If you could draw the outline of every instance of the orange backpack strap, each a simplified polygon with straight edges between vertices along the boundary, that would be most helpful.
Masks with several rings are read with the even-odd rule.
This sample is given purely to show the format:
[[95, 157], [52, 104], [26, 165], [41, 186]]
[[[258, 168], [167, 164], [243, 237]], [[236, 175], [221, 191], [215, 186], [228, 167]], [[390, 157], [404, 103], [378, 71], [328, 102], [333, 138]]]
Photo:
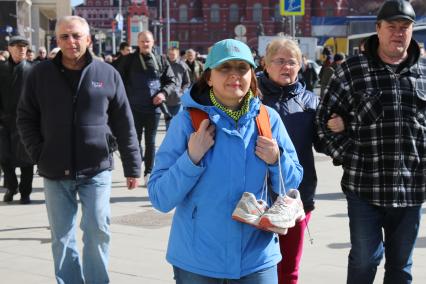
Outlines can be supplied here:
[[209, 119], [209, 117], [207, 113], [199, 109], [194, 108], [190, 108], [189, 111], [191, 118], [193, 127], [196, 132], [199, 128], [201, 123], [204, 119]]
[[268, 112], [266, 108], [262, 103], [260, 106], [259, 114], [256, 118], [256, 122], [259, 133], [260, 136], [264, 136], [268, 138], [272, 139], [272, 134], [270, 121]]
[[[259, 114], [256, 118], [256, 122], [258, 130], [260, 136], [264, 136], [271, 139], [272, 138], [272, 134], [269, 116], [268, 112], [266, 108], [262, 103], [260, 106]], [[190, 108], [189, 111], [191, 118], [193, 127], [196, 132], [199, 128], [201, 123], [204, 119], [209, 119], [209, 117], [207, 113], [199, 109], [194, 108]]]

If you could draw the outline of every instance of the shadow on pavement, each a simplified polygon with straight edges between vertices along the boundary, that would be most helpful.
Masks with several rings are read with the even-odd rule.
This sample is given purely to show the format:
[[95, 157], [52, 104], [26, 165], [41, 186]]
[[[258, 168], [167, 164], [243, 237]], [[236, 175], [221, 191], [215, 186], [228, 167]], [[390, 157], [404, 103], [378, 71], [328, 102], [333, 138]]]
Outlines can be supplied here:
[[[29, 238], [21, 237], [13, 238], [7, 237], [9, 238], [0, 238], [0, 242], [3, 241], [38, 241], [42, 244], [51, 242], [51, 239], [49, 238], [41, 238], [27, 237]], [[40, 229], [44, 229], [49, 230], [49, 226], [37, 226], [33, 227], [26, 227], [16, 228], [0, 229], [0, 234], [4, 232], [20, 231], [29, 230]]]
[[315, 197], [316, 200], [341, 200], [339, 199], [345, 200], [345, 197], [343, 193], [341, 192], [337, 192], [339, 193], [332, 193], [316, 194]]
[[338, 218], [346, 218], [349, 216], [345, 213], [340, 213], [332, 215], [327, 216], [327, 217]]
[[111, 197], [110, 202], [110, 203], [127, 202], [145, 202], [149, 201], [149, 198], [147, 197], [135, 196], [133, 197]]
[[40, 245], [41, 244], [51, 243], [51, 239], [49, 238], [0, 238], [0, 241], [40, 241]]

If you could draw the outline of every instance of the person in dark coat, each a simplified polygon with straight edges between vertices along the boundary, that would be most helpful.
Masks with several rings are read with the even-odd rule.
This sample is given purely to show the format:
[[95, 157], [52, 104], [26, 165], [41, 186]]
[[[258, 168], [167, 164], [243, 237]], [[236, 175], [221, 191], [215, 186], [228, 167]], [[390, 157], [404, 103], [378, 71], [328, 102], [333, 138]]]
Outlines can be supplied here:
[[138, 47], [134, 53], [122, 57], [121, 61], [116, 67], [122, 76], [133, 115], [134, 121], [139, 143], [140, 144], [144, 134], [145, 148], [144, 154], [141, 146], [141, 153], [143, 153], [144, 169], [144, 180], [146, 185], [153, 167], [155, 155], [155, 144], [156, 136], [161, 114], [161, 107], [164, 111], [164, 105], [167, 97], [175, 89], [176, 85], [175, 76], [171, 67], [166, 58], [153, 53], [154, 40], [153, 35], [150, 31], [143, 31], [138, 34]]
[[[7, 190], [3, 198], [4, 203], [13, 201], [13, 196], [17, 193], [19, 188], [21, 204], [27, 204], [31, 202], [30, 195], [32, 191], [33, 171], [33, 164], [26, 152], [19, 138], [16, 125], [17, 107], [27, 76], [33, 65], [26, 60], [26, 53], [30, 42], [24, 37], [20, 36], [13, 36], [8, 43], [8, 49], [11, 56], [8, 60], [0, 64], [0, 157], [0, 161], [4, 174], [4, 182]], [[15, 171], [18, 166], [21, 172], [21, 177], [19, 182]]]
[[[110, 283], [108, 272], [111, 215], [110, 206], [111, 183], [113, 164], [113, 153], [118, 148], [121, 157], [127, 189], [137, 189], [141, 168], [141, 159], [131, 111], [120, 75], [112, 66], [95, 58], [88, 49], [91, 43], [90, 29], [86, 20], [77, 16], [65, 16], [57, 20], [55, 31], [57, 43], [60, 49], [55, 58], [38, 63], [29, 74], [18, 108], [17, 126], [22, 140], [29, 155], [37, 164], [39, 175], [43, 177], [45, 199], [51, 234], [55, 276], [58, 283]], [[83, 254], [81, 262], [76, 240], [78, 200], [82, 208], [80, 227], [83, 232]]]
[[344, 62], [345, 58], [345, 54], [339, 52], [334, 55], [333, 62], [332, 64], [326, 67], [324, 67], [321, 79], [321, 86], [320, 97], [323, 97], [329, 82], [338, 65], [342, 64]]
[[262, 103], [275, 109], [279, 114], [295, 147], [299, 161], [304, 170], [303, 179], [299, 187], [306, 217], [304, 220], [297, 222], [295, 226], [289, 229], [287, 234], [279, 236], [280, 249], [284, 259], [278, 264], [278, 284], [296, 284], [298, 281], [299, 265], [302, 255], [304, 239], [304, 232], [311, 217], [311, 213], [314, 209], [314, 200], [317, 183], [317, 177], [314, 160], [313, 145], [317, 151], [321, 151], [321, 146], [318, 142], [318, 137], [315, 130], [315, 116], [319, 97], [307, 89], [305, 83], [298, 80], [298, 73], [302, 65], [302, 54], [300, 49], [294, 41], [286, 39], [278, 39], [269, 43], [265, 57], [265, 70], [258, 78], [259, 88], [263, 96]]
[[302, 61], [303, 63], [299, 72], [301, 73], [303, 81], [304, 81], [306, 85], [306, 89], [312, 92], [316, 86], [319, 79], [319, 75], [316, 72], [314, 67], [311, 62], [310, 64], [308, 61], [305, 55], [302, 55]]
[[175, 47], [171, 47], [168, 51], [168, 60], [171, 66], [176, 78], [176, 85], [175, 89], [171, 92], [167, 98], [166, 103], [169, 111], [171, 115], [171, 117], [165, 121], [166, 125], [166, 129], [168, 129], [171, 119], [179, 113], [182, 109], [181, 97], [186, 89], [190, 86], [190, 82], [189, 69], [187, 65], [180, 59], [179, 53], [179, 49]]
[[196, 51], [192, 49], [188, 49], [185, 54], [186, 59], [185, 62], [188, 66], [189, 68], [189, 72], [191, 83], [192, 84], [194, 84], [201, 76], [204, 70], [203, 62], [202, 64], [196, 57]]

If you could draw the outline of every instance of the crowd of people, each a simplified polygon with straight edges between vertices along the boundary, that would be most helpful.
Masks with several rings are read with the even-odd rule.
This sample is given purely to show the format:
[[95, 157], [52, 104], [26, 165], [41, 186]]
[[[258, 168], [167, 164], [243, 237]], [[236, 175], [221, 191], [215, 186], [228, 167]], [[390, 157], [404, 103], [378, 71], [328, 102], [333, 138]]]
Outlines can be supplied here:
[[[420, 224], [421, 207], [426, 197], [425, 165], [426, 113], [426, 61], [412, 36], [415, 13], [410, 3], [402, 0], [388, 0], [378, 9], [376, 33], [365, 40], [362, 52], [348, 58], [339, 53], [317, 74], [295, 41], [288, 39], [273, 40], [268, 46], [264, 58], [256, 62], [251, 49], [242, 42], [232, 39], [219, 40], [211, 47], [204, 63], [196, 59], [196, 51], [189, 49], [182, 53], [172, 46], [164, 57], [154, 53], [154, 35], [149, 31], [139, 32], [136, 50], [122, 42], [117, 56], [100, 60], [91, 51], [90, 29], [85, 19], [77, 16], [66, 16], [57, 20], [55, 31], [58, 48], [50, 56], [42, 46], [36, 56], [25, 37], [15, 36], [8, 41], [8, 52], [0, 53], [5, 59], [0, 65], [0, 162], [4, 174], [4, 202], [10, 203], [19, 191], [21, 205], [30, 203], [34, 165], [43, 179], [46, 205], [51, 233], [55, 276], [58, 283], [109, 283], [110, 200], [113, 153], [119, 151], [128, 190], [138, 188], [141, 176], [153, 207], [163, 212], [175, 210], [166, 258], [173, 268], [176, 284], [215, 283], [297, 284], [306, 229], [314, 211], [317, 179], [313, 149], [331, 156], [335, 165], [343, 168], [342, 189], [347, 199], [351, 247], [348, 260], [347, 283], [373, 283], [380, 260], [386, 257], [384, 283], [412, 283], [412, 256]], [[76, 243], [78, 198], [82, 207], [83, 254], [81, 259]], [[167, 133], [157, 152], [155, 142], [161, 113], [166, 121]], [[319, 80], [321, 87], [320, 96], [312, 92]], [[20, 168], [20, 181], [15, 173]]]

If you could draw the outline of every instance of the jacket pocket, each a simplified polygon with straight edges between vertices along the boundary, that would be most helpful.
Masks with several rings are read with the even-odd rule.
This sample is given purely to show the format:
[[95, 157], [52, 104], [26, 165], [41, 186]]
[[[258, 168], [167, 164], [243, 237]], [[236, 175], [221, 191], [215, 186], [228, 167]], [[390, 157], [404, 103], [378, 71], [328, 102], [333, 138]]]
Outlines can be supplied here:
[[107, 133], [106, 136], [106, 141], [109, 153], [111, 154], [118, 150], [118, 146], [117, 141], [115, 136], [110, 133]]
[[359, 104], [356, 109], [356, 117], [360, 124], [365, 125], [370, 125], [374, 123], [383, 116], [383, 107], [380, 99], [381, 97], [381, 91], [368, 90], [358, 94], [360, 98]]

